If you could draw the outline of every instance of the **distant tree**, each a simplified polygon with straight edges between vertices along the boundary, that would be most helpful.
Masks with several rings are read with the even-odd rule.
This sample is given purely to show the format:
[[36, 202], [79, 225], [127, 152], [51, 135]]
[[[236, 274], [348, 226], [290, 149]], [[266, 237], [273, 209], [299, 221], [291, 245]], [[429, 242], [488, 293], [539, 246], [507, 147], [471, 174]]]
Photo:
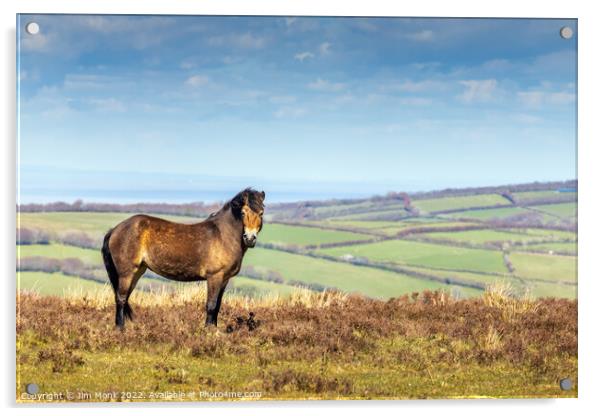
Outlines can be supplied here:
[[506, 199], [513, 204], [516, 204], [516, 201], [514, 197], [510, 191], [509, 190], [505, 190], [500, 193], [500, 195]]
[[78, 200], [74, 201], [72, 205], [74, 210], [76, 211], [80, 211], [81, 210], [83, 206], [83, 201], [80, 199], [76, 199]]
[[16, 230], [16, 234], [17, 244], [24, 245], [36, 244], [36, 235], [34, 231], [30, 229], [26, 228], [17, 228]]
[[60, 241], [68, 245], [76, 246], [82, 248], [89, 248], [91, 249], [100, 248], [101, 242], [95, 240], [84, 232], [74, 231], [73, 232], [69, 232], [63, 236], [59, 237]]
[[26, 257], [20, 258], [17, 262], [17, 271], [37, 271], [51, 273], [57, 272], [61, 270], [61, 261], [57, 259], [46, 258], [46, 257], [33, 256], [31, 257]]
[[50, 240], [50, 235], [46, 232], [42, 230], [22, 227], [16, 229], [16, 241], [18, 245], [43, 244], [49, 244]]

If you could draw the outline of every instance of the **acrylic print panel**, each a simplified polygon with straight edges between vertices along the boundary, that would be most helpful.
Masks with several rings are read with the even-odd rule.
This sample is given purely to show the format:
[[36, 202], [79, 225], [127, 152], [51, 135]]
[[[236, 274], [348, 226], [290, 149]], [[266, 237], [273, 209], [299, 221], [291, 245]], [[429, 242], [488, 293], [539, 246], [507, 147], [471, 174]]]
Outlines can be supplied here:
[[576, 71], [577, 21], [557, 19], [489, 19], [59, 15], [19, 15], [18, 20], [18, 220], [17, 401], [27, 403], [86, 401], [201, 401], [517, 397], [577, 397], [577, 274]]

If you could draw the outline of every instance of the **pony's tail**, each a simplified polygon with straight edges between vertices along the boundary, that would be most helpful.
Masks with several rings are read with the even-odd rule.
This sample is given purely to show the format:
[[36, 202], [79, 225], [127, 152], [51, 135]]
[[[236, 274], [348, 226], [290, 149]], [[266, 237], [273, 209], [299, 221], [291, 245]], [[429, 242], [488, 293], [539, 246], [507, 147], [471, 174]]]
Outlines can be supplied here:
[[119, 277], [109, 248], [109, 240], [111, 236], [113, 229], [111, 229], [106, 234], [103, 241], [103, 245], [101, 250], [104, 263], [106, 269], [112, 286], [115, 294], [117, 294], [119, 281]]
[[129, 301], [126, 301], [125, 305], [124, 306], [124, 316], [131, 321], [133, 321], [133, 312], [131, 306], [129, 305]]
[[[103, 245], [101, 250], [104, 264], [112, 286], [114, 293], [117, 295], [119, 288], [119, 275], [116, 268], [109, 247], [109, 240], [114, 229], [110, 229], [106, 234], [103, 241]], [[126, 318], [133, 321], [133, 312], [127, 299], [123, 309], [123, 313]]]

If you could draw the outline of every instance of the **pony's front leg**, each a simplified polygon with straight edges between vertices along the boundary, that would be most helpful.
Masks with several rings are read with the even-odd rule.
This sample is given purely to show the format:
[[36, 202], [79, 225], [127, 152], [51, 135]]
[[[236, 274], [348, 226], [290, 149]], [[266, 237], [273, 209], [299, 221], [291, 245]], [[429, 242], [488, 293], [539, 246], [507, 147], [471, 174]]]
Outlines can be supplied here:
[[221, 305], [221, 301], [226, 285], [223, 280], [223, 276], [213, 276], [207, 279], [207, 290], [206, 313], [206, 320], [205, 325], [208, 326], [212, 325], [217, 327], [217, 319]]

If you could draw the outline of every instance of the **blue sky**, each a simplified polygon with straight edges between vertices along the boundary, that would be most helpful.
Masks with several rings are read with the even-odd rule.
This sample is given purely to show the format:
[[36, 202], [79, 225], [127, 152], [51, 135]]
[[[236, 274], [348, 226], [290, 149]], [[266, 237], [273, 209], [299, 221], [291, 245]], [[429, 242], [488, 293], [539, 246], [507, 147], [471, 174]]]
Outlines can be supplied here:
[[[320, 196], [371, 195], [392, 190], [416, 191], [442, 188], [570, 179], [576, 177], [576, 38], [564, 40], [558, 30], [566, 24], [576, 30], [575, 20], [446, 19], [386, 18], [381, 19], [253, 17], [21, 15], [19, 36], [20, 164], [22, 201], [83, 197], [109, 199], [135, 190], [149, 193], [184, 192], [182, 199], [211, 199], [210, 192], [230, 192], [248, 184], [274, 192], [275, 199], [294, 199], [318, 190]], [[30, 20], [40, 23], [40, 34], [30, 36], [22, 29]]]

